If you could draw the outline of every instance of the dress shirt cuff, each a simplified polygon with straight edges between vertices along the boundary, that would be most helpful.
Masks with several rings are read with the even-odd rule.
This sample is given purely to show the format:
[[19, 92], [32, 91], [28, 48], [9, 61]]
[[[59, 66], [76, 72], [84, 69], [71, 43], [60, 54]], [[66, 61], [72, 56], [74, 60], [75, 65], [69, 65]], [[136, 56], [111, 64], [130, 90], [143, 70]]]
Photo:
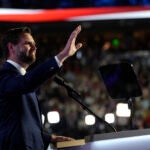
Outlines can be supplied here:
[[57, 56], [55, 56], [55, 59], [59, 67], [61, 67], [63, 65], [59, 60]]

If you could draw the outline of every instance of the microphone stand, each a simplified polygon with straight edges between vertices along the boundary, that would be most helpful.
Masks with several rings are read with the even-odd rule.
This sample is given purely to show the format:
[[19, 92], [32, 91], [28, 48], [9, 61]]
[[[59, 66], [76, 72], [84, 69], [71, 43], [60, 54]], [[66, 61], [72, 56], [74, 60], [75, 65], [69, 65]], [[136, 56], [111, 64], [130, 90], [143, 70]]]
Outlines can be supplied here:
[[133, 127], [133, 122], [134, 108], [133, 100], [134, 99], [130, 98], [128, 100], [128, 107], [131, 111], [131, 114], [129, 120], [130, 128], [132, 131]]
[[82, 103], [83, 99], [82, 101], [81, 95], [72, 88], [69, 86], [65, 86], [67, 90], [68, 94], [68, 96], [69, 96], [75, 100], [77, 101], [75, 102], [78, 102], [82, 107], [82, 108], [94, 116], [95, 116], [95, 118], [101, 122], [102, 122], [110, 127], [113, 131], [117, 133], [116, 129], [107, 122], [106, 121], [102, 119], [98, 116], [85, 105]]

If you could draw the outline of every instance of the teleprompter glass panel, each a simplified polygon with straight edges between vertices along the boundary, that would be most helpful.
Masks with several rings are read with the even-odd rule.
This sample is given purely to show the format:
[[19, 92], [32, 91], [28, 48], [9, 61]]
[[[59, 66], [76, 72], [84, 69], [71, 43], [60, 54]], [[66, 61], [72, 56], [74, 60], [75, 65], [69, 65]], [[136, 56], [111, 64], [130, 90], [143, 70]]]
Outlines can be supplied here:
[[141, 87], [140, 86], [132, 65], [128, 63], [118, 63], [116, 64], [109, 64], [104, 66], [100, 66], [99, 68], [99, 72], [102, 79], [103, 80], [109, 95], [110, 95], [110, 97], [114, 99], [127, 98], [127, 99], [130, 98], [137, 97], [142, 95]]

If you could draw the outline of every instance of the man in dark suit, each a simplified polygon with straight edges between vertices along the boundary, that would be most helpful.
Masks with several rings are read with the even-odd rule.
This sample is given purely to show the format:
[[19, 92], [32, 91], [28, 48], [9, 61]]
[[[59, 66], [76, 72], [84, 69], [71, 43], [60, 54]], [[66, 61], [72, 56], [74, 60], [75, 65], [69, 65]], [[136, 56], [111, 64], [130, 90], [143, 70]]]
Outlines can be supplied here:
[[36, 59], [36, 45], [31, 33], [31, 31], [28, 27], [16, 28], [8, 30], [3, 39], [1, 44], [6, 60], [2, 67], [0, 69], [0, 150], [42, 150], [46, 149], [50, 142], [55, 142], [67, 140], [71, 140], [71, 138], [62, 136], [50, 135], [43, 133], [42, 129], [41, 116], [39, 109], [38, 101], [34, 91], [38, 87], [45, 81], [57, 73], [60, 69], [66, 59], [74, 54], [82, 45], [81, 43], [75, 44], [77, 36], [81, 30], [81, 26], [78, 26], [72, 33], [69, 38], [65, 48], [54, 57], [42, 63], [27, 73], [26, 70]]

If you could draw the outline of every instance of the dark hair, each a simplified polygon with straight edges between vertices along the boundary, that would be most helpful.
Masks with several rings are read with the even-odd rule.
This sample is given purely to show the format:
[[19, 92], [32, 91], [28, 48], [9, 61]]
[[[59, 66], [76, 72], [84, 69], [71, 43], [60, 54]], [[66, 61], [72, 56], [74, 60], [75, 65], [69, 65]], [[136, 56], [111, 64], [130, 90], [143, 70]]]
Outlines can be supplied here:
[[1, 48], [3, 52], [3, 56], [6, 60], [8, 58], [9, 54], [8, 46], [7, 46], [9, 42], [14, 43], [12, 44], [16, 44], [18, 43], [20, 39], [20, 35], [24, 34], [25, 33], [30, 33], [31, 35], [31, 29], [28, 27], [20, 27], [18, 28], [14, 28], [10, 29], [7, 31], [2, 39], [1, 44]]

